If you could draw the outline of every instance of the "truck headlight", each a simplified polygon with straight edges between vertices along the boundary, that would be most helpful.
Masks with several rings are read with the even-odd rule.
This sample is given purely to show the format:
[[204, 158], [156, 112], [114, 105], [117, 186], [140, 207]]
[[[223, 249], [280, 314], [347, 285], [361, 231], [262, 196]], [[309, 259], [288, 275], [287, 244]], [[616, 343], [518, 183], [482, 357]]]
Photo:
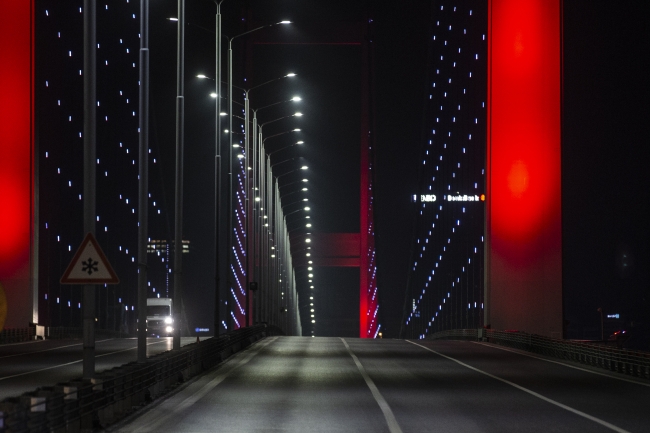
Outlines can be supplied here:
[[171, 317], [167, 317], [164, 319], [164, 323], [167, 324], [172, 324], [172, 322], [173, 322]]
[[165, 330], [167, 333], [171, 333], [173, 332], [173, 328], [171, 326], [167, 326]]

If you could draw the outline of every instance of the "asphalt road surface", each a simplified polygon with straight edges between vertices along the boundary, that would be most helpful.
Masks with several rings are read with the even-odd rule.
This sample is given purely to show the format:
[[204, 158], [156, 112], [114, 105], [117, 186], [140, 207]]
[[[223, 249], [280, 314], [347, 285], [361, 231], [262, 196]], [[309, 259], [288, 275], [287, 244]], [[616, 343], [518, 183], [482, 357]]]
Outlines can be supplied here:
[[[78, 340], [44, 340], [32, 342], [0, 345], [0, 399], [17, 396], [25, 392], [33, 391], [39, 386], [49, 386], [77, 378], [82, 377], [82, 342]], [[96, 359], [95, 369], [97, 372], [119, 366], [137, 360], [137, 339], [133, 338], [117, 339], [97, 340], [95, 349]], [[148, 339], [147, 344], [147, 357], [172, 349], [172, 339], [170, 338]], [[197, 337], [188, 337], [181, 340], [182, 345], [194, 343]]]
[[392, 340], [367, 340], [334, 338], [270, 337], [233, 356], [219, 367], [187, 383], [163, 400], [151, 404], [109, 430], [123, 432], [481, 432], [650, 432], [650, 381], [640, 381], [482, 343], [447, 341], [432, 342]]

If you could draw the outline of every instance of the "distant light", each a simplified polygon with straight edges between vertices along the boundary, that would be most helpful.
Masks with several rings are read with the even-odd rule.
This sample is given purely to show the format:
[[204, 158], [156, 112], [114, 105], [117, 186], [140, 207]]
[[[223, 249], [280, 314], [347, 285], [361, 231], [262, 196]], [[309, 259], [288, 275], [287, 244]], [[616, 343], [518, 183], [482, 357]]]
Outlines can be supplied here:
[[284, 20], [278, 23], [281, 24], [289, 24], [292, 22], [288, 20]]
[[305, 142], [301, 140], [301, 141], [296, 142], [296, 144], [298, 144], [299, 145], [304, 143]]
[[309, 239], [308, 237], [305, 241], [305, 242], [310, 243], [311, 241], [310, 237]]
[[302, 188], [302, 191], [308, 191], [308, 188], [304, 187], [306, 188]]
[[302, 117], [303, 115], [302, 113], [298, 112], [297, 112], [292, 116], [298, 117]]
[[284, 76], [286, 77], [294, 77], [298, 74], [292, 73], [288, 73], [288, 74]]
[[168, 18], [166, 18], [170, 21], [172, 21], [177, 22], [178, 20], [178, 18], [172, 17]]
[[[213, 92], [211, 93], [210, 94], [210, 95], [212, 98], [216, 98], [217, 96], [217, 94]], [[220, 113], [221, 115], [225, 115], [225, 113]]]
[[291, 131], [293, 132], [299, 132], [302, 130], [298, 128], [296, 128]]
[[242, 147], [238, 144], [233, 144], [233, 148], [239, 148]]
[[308, 168], [308, 166], [303, 166], [302, 165], [301, 170], [307, 170]]
[[204, 79], [209, 78], [205, 75], [203, 74], [199, 74], [195, 76], [200, 79]]
[[306, 224], [306, 228], [307, 226], [308, 228], [312, 226], [312, 225], [313, 224], [310, 223]]
[[244, 155], [242, 154], [238, 154], [237, 157], [239, 159], [243, 159], [244, 157]]
[[309, 200], [306, 198], [305, 198], [301, 201], [305, 201], [305, 202]]
[[226, 112], [222, 112], [221, 111], [220, 116], [227, 116], [227, 113]]
[[310, 207], [305, 207], [304, 210], [306, 211], [310, 211]]
[[301, 101], [302, 100], [301, 97], [297, 96], [294, 96], [291, 100], [295, 102]]
[[308, 274], [309, 279], [310, 278], [313, 278], [313, 274]]
[[261, 198], [259, 197], [255, 197], [255, 201], [257, 202], [261, 201]]

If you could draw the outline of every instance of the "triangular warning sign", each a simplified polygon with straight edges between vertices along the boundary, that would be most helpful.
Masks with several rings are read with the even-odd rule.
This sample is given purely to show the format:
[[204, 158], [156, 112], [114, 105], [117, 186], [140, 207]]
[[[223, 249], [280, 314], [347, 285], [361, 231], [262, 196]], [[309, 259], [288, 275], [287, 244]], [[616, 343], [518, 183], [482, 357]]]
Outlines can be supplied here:
[[62, 277], [60, 281], [61, 284], [118, 284], [119, 280], [107, 259], [93, 235], [88, 233], [78, 249]]

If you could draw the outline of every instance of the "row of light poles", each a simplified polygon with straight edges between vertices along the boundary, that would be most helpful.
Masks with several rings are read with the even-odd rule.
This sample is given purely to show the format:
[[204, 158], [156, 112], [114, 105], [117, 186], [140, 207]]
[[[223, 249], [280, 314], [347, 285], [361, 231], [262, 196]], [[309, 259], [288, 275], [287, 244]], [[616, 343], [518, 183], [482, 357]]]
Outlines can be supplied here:
[[[281, 104], [301, 101], [297, 96], [255, 108], [251, 107], [251, 91], [297, 75], [290, 73], [245, 89], [233, 85], [232, 41], [242, 36], [277, 25], [290, 24], [288, 20], [261, 26], [228, 38], [227, 110], [228, 128], [227, 150], [222, 144], [221, 105], [221, 46], [220, 1], [214, 1], [217, 6], [217, 63], [214, 95], [216, 102], [215, 207], [216, 278], [215, 333], [226, 324], [221, 315], [221, 297], [232, 289], [234, 272], [229, 266], [235, 261], [233, 244], [234, 228], [233, 219], [235, 215], [233, 149], [240, 146], [234, 142], [233, 120], [235, 116], [233, 110], [233, 87], [243, 91], [244, 100], [243, 119], [243, 153], [238, 156], [242, 162], [243, 187], [245, 200], [243, 204], [246, 235], [244, 243], [245, 263], [246, 323], [238, 326], [251, 325], [256, 321], [279, 325], [288, 334], [301, 335], [294, 267], [292, 261], [289, 234], [283, 212], [277, 176], [273, 176], [273, 167], [278, 164], [271, 164], [271, 155], [283, 149], [303, 144], [303, 140], [267, 153], [265, 144], [268, 139], [293, 132], [301, 132], [298, 128], [267, 136], [263, 136], [265, 126], [280, 120], [303, 116], [300, 112], [276, 118], [262, 123], [258, 122], [258, 113]], [[235, 321], [233, 313], [235, 299], [231, 298], [227, 308]], [[227, 189], [223, 184], [220, 170], [227, 170]], [[220, 236], [227, 230], [226, 243]], [[221, 214], [225, 206], [227, 218]], [[297, 171], [291, 170], [281, 176]], [[197, 78], [207, 78], [204, 74]], [[254, 295], [256, 303], [251, 302]], [[227, 195], [224, 202], [222, 195]], [[303, 165], [300, 170], [308, 168]], [[298, 159], [292, 158], [284, 162]]]

